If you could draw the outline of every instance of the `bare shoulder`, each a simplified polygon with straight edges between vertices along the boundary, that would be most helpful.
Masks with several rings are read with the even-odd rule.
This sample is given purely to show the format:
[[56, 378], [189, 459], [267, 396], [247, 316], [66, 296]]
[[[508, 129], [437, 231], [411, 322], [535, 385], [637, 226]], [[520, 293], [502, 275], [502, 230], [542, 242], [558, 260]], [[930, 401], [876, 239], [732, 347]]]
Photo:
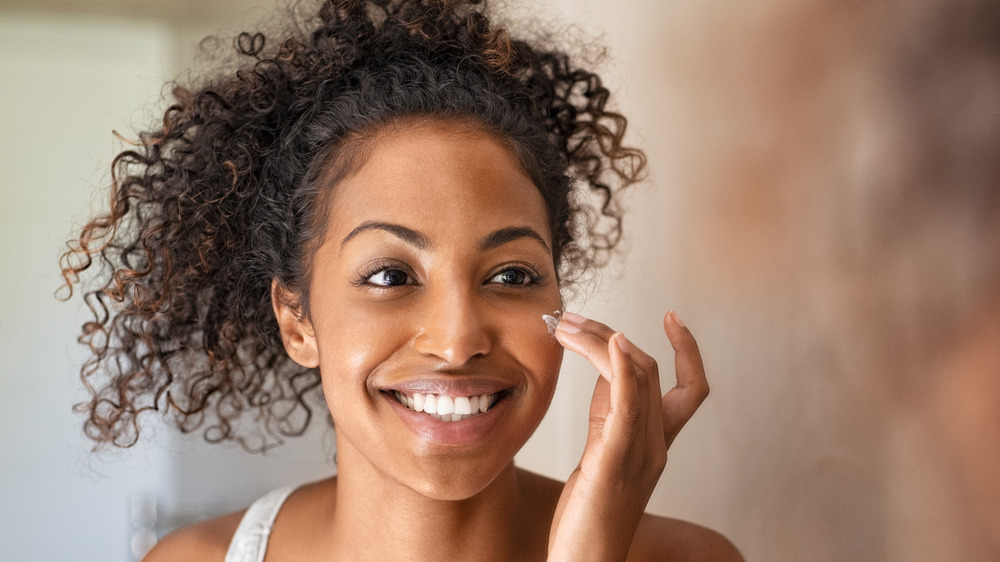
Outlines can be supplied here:
[[743, 562], [744, 558], [733, 544], [723, 535], [710, 529], [685, 521], [645, 514], [636, 532], [628, 558], [630, 562], [661, 560], [665, 559], [683, 561], [690, 560], [720, 562]]
[[215, 562], [224, 560], [230, 542], [245, 512], [242, 511], [216, 518], [199, 522], [179, 529], [167, 535], [157, 543], [151, 551], [143, 558], [143, 562], [163, 562], [181, 560], [193, 562]]

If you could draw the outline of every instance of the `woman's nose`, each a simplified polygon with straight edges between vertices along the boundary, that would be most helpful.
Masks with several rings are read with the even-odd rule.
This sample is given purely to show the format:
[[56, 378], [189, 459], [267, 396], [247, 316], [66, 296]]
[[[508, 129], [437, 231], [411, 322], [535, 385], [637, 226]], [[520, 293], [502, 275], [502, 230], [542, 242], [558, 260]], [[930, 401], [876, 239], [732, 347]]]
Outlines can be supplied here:
[[432, 297], [427, 302], [428, 309], [414, 343], [416, 350], [421, 354], [438, 357], [453, 366], [463, 365], [474, 357], [488, 354], [493, 346], [487, 327], [485, 312], [482, 306], [478, 305], [472, 291], [448, 290]]

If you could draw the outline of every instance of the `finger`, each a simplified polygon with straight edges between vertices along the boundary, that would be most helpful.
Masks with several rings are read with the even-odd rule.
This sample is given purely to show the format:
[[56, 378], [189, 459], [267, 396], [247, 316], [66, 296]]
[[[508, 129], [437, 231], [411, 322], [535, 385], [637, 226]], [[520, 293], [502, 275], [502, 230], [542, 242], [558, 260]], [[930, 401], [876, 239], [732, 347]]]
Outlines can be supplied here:
[[604, 439], [604, 430], [610, 406], [610, 384], [604, 377], [597, 377], [590, 405], [589, 414], [589, 422], [584, 457], [587, 457], [587, 451], [599, 451], [600, 445]]
[[[571, 312], [565, 312], [562, 318], [566, 323], [563, 329], [574, 327], [590, 333], [607, 342], [613, 337], [616, 332], [606, 325]], [[630, 357], [636, 364], [643, 373], [650, 373], [657, 370], [656, 363], [654, 359], [628, 340], [631, 345]], [[563, 326], [561, 321], [559, 326]]]
[[677, 378], [677, 388], [687, 388], [704, 389], [706, 393], [708, 387], [702, 359], [698, 345], [694, 337], [675, 311], [669, 311], [664, 318], [664, 330], [675, 352], [675, 363]]
[[566, 348], [579, 354], [586, 358], [609, 383], [612, 379], [611, 363], [608, 351], [608, 343], [615, 331], [602, 324], [571, 313], [565, 313], [556, 328], [555, 335], [558, 342]]
[[[616, 332], [604, 324], [567, 311], [562, 317], [555, 332], [555, 337], [564, 347], [580, 354], [586, 358], [596, 367], [600, 374], [610, 381], [611, 366], [610, 359], [607, 349], [608, 343]], [[646, 386], [645, 379], [651, 376], [655, 377], [658, 370], [655, 360], [636, 346], [632, 345], [630, 356], [637, 366], [637, 372], [640, 377], [642, 386]], [[659, 389], [657, 380], [656, 396], [659, 400]]]
[[562, 314], [559, 324], [567, 323], [568, 325], [577, 327], [598, 336], [607, 343], [616, 332], [605, 324], [588, 318], [581, 315], [567, 311]]
[[701, 355], [696, 341], [691, 333], [675, 312], [671, 311], [664, 318], [664, 330], [675, 352], [675, 364], [676, 384], [662, 399], [664, 437], [668, 446], [701, 404], [708, 397], [709, 388]]
[[603, 470], [611, 470], [611, 474], [619, 478], [624, 467], [622, 461], [634, 447], [640, 433], [644, 436], [645, 419], [651, 411], [639, 396], [634, 363], [629, 355], [630, 344], [622, 333], [612, 335], [606, 347], [611, 366], [611, 383], [602, 377], [598, 379], [597, 387], [591, 403], [589, 432], [582, 465], [585, 471], [603, 466]]
[[619, 332], [613, 335], [608, 343], [608, 349], [612, 370], [612, 378], [610, 392], [609, 417], [612, 421], [611, 433], [609, 437], [633, 435], [644, 420], [644, 413], [649, 411], [641, 399], [634, 364], [630, 354], [634, 346], [625, 338], [624, 334]]
[[648, 458], [656, 458], [661, 456], [665, 464], [667, 446], [663, 443], [663, 422], [658, 369], [654, 360], [643, 352], [620, 332], [613, 336], [609, 346], [609, 355], [612, 361], [614, 380], [611, 389], [620, 389], [620, 393], [612, 397], [611, 404], [616, 411], [614, 416], [608, 415], [612, 421], [608, 424], [625, 445], [633, 447], [640, 443], [646, 443], [640, 447]]

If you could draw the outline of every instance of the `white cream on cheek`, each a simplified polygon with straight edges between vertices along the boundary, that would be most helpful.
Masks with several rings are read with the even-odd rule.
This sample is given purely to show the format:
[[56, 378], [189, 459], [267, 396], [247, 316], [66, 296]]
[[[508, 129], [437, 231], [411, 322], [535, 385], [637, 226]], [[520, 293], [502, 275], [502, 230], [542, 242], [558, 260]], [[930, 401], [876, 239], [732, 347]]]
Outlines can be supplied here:
[[561, 310], [555, 310], [552, 315], [544, 314], [543, 313], [542, 318], [545, 323], [547, 327], [547, 330], [550, 335], [554, 335], [555, 332], [561, 318]]

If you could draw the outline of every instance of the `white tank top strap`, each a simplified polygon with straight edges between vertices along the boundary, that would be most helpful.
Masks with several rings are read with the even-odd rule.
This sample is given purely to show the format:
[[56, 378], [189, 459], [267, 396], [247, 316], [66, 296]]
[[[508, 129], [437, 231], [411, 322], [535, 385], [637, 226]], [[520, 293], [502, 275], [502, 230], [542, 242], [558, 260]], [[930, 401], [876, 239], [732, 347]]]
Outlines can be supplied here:
[[283, 504], [290, 494], [297, 489], [299, 485], [291, 485], [274, 490], [254, 502], [246, 511], [231, 541], [224, 562], [263, 562], [271, 530], [278, 513]]

